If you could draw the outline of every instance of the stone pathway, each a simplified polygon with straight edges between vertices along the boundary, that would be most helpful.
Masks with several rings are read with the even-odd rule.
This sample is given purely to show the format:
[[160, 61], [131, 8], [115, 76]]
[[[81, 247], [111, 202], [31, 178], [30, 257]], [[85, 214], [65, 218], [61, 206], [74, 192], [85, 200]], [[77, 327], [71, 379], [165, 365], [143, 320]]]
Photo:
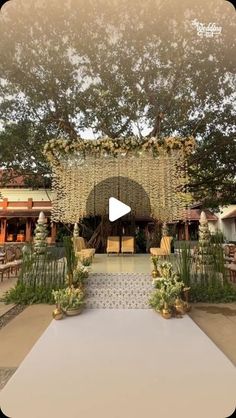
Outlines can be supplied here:
[[[0, 315], [0, 330], [5, 326], [13, 319], [25, 309], [27, 307], [24, 305], [10, 305], [9, 308], [4, 314]], [[7, 307], [9, 306], [7, 305], [6, 305]]]
[[99, 273], [95, 274], [91, 274], [85, 283], [86, 289], [86, 308], [117, 309], [149, 309], [149, 300], [152, 290], [153, 292], [152, 278], [150, 274], [136, 273]]

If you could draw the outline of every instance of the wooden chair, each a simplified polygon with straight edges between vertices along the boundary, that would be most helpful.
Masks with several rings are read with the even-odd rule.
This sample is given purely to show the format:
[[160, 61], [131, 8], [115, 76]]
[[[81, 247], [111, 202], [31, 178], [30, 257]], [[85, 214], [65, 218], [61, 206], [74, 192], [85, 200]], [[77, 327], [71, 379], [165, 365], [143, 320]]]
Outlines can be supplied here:
[[4, 264], [0, 265], [0, 277], [2, 282], [3, 280], [4, 274], [6, 274], [8, 278], [10, 278], [11, 268], [12, 267], [8, 264]]
[[234, 283], [236, 283], [236, 265], [232, 263], [233, 264], [226, 264], [225, 267], [228, 271], [229, 275], [229, 280]]
[[170, 254], [171, 252], [171, 242], [173, 238], [170, 236], [163, 236], [161, 240], [160, 247], [152, 248], [150, 248], [150, 251], [151, 255], [156, 256], [166, 256]]
[[86, 245], [85, 241], [83, 237], [73, 237], [73, 240], [75, 252], [79, 259], [82, 261], [87, 258], [92, 260], [92, 259], [94, 256], [95, 252], [95, 248], [87, 248]]
[[121, 243], [121, 253], [130, 253], [134, 254], [134, 237], [132, 236], [122, 236]]
[[120, 250], [120, 237], [118, 236], [109, 236], [107, 240], [107, 247], [106, 252], [107, 250], [107, 256], [110, 253], [115, 253], [119, 254]]

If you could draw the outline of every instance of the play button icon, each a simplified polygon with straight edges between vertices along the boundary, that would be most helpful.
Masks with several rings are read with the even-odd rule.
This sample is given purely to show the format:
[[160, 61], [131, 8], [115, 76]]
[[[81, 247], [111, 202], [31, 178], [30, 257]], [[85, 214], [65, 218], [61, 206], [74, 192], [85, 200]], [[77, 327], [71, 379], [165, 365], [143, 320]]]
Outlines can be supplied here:
[[130, 207], [119, 200], [113, 197], [110, 197], [109, 200], [109, 219], [112, 223], [113, 222], [122, 217], [132, 211]]

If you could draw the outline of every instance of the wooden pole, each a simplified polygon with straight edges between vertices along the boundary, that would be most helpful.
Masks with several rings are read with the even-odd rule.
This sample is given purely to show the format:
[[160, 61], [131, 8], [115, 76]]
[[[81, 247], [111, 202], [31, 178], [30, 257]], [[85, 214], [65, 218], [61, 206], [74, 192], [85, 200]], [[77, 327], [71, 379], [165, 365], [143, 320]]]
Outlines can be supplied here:
[[7, 223], [7, 219], [5, 218], [1, 218], [1, 243], [5, 243], [6, 239]]
[[57, 226], [55, 222], [53, 222], [51, 226], [51, 243], [55, 243], [56, 239], [57, 230]]
[[190, 237], [189, 236], [189, 227], [188, 222], [185, 222], [184, 226], [185, 236], [185, 240], [188, 241]]
[[32, 235], [31, 224], [31, 218], [27, 218], [26, 223], [26, 242], [31, 242]]

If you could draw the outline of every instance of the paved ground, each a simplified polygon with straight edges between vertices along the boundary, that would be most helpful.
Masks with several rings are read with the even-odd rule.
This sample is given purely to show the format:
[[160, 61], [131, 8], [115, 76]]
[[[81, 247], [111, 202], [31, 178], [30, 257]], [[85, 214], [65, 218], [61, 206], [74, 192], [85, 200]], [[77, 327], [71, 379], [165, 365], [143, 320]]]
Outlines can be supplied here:
[[[0, 300], [6, 291], [7, 291], [16, 284], [17, 278], [15, 277], [9, 279], [5, 279], [1, 282], [0, 283]], [[13, 304], [11, 304], [7, 305], [3, 302], [0, 301], [0, 316], [4, 315], [7, 312], [15, 305]]]
[[193, 306], [190, 315], [195, 322], [211, 339], [224, 353], [232, 362], [236, 366], [236, 303], [220, 304], [208, 304], [198, 303]]
[[21, 418], [61, 417], [112, 418], [142, 418], [148, 416], [167, 418], [174, 416], [178, 418], [221, 418], [231, 415], [235, 405], [236, 372], [233, 365], [188, 316], [178, 319], [165, 320], [158, 314], [149, 309], [91, 309], [76, 317], [66, 318], [61, 321], [53, 321], [25, 359], [0, 394], [0, 403], [3, 411], [7, 416]]
[[[4, 327], [0, 331], [0, 390], [28, 353], [32, 347], [51, 322], [53, 306], [43, 305], [36, 305], [25, 308], [25, 310], [13, 319]], [[192, 308], [190, 315], [195, 322], [232, 362], [236, 366], [236, 302], [229, 304], [195, 304]], [[14, 278], [0, 283], [0, 296], [7, 290], [15, 284], [16, 280]], [[0, 317], [7, 310], [13, 306], [0, 303]], [[146, 258], [145, 268], [150, 268], [147, 257]], [[122, 259], [119, 263], [123, 264]], [[100, 259], [97, 264], [100, 265]]]

